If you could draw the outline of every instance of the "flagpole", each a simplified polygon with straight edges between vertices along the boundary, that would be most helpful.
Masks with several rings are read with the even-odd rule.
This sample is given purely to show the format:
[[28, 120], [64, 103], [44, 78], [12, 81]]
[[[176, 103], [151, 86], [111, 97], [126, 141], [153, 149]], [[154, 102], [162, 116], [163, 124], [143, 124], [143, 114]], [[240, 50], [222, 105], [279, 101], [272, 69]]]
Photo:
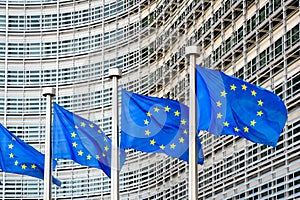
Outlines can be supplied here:
[[111, 200], [119, 200], [119, 170], [120, 166], [119, 147], [119, 133], [118, 126], [119, 128], [118, 120], [119, 122], [118, 104], [118, 78], [120, 78], [122, 73], [121, 69], [117, 68], [111, 68], [113, 69], [109, 69], [109, 76], [112, 80], [112, 134], [111, 165]]
[[190, 88], [189, 99], [190, 103], [189, 108], [190, 106], [189, 113], [189, 167], [189, 200], [194, 200], [198, 199], [198, 161], [197, 144], [196, 140], [197, 136], [197, 128], [196, 123], [197, 125], [196, 116], [196, 79], [195, 77], [196, 57], [200, 55], [200, 48], [197, 46], [187, 46], [186, 49], [186, 55], [190, 60], [189, 77], [190, 75]]
[[44, 200], [51, 200], [51, 194], [52, 174], [52, 140], [51, 134], [52, 118], [52, 97], [55, 96], [55, 88], [45, 87], [47, 88], [43, 88], [43, 92], [42, 93], [46, 98], [46, 122], [45, 141], [45, 157], [44, 176]]

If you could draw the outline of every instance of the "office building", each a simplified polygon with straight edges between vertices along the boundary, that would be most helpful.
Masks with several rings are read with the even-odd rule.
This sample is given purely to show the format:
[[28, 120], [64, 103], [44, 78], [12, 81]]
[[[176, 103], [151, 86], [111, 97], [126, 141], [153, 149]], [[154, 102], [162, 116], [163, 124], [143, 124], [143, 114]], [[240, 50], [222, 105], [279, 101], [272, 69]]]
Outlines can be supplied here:
[[[111, 130], [111, 81], [108, 77], [108, 69], [115, 67], [122, 68], [123, 75], [119, 82], [120, 86], [134, 92], [147, 95], [171, 98], [188, 104], [189, 96], [188, 61], [185, 56], [185, 46], [198, 45], [201, 49], [201, 55], [196, 61], [203, 66], [217, 69], [273, 91], [281, 97], [287, 106], [288, 119], [276, 148], [255, 144], [244, 139], [231, 136], [216, 137], [208, 133], [201, 135], [201, 139], [205, 156], [204, 166], [199, 166], [199, 199], [300, 199], [300, 56], [300, 3], [296, 0], [188, 0], [184, 1], [174, 0], [157, 1], [147, 0], [0, 0], [0, 122], [19, 137], [44, 153], [45, 127], [45, 99], [42, 95], [42, 87], [54, 87], [57, 91], [53, 100], [71, 111], [96, 123], [110, 136]], [[185, 162], [159, 154], [147, 154], [130, 150], [120, 175], [120, 199], [141, 200], [155, 199], [188, 199], [188, 166]], [[110, 199], [110, 181], [101, 170], [85, 167], [68, 160], [59, 160], [59, 164], [53, 174], [63, 182], [61, 187], [53, 186], [53, 199]], [[26, 176], [5, 173], [1, 173], [0, 199], [43, 199], [43, 181]]]

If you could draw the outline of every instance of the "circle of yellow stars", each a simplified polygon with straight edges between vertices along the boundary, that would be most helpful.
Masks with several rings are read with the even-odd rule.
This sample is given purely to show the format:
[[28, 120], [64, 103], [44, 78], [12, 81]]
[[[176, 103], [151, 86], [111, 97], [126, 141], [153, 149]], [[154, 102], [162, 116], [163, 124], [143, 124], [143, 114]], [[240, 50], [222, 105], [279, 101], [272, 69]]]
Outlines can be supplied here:
[[[172, 113], [173, 111], [173, 115], [176, 117], [180, 117], [181, 113], [179, 110], [176, 110], [172, 111], [172, 109], [168, 106], [166, 106], [162, 108], [160, 108], [156, 106], [156, 107], [153, 108], [153, 112], [155, 113], [157, 113], [162, 110], [166, 113]], [[150, 124], [150, 120], [152, 116], [153, 116], [153, 113], [150, 112], [152, 111], [148, 111], [146, 114], [146, 116], [150, 118], [150, 119], [145, 119], [143, 120], [144, 124], [144, 125], [148, 126]], [[181, 119], [180, 121], [180, 125], [183, 126], [188, 126], [188, 124], [186, 120], [185, 119]], [[157, 144], [157, 142], [154, 138], [149, 140], [149, 144], [153, 146]], [[169, 144], [169, 148], [173, 151], [176, 147], [176, 145], [174, 141], [173, 143]], [[186, 139], [184, 137], [180, 137], [178, 140], [179, 144], [183, 144], [184, 143]], [[149, 137], [151, 137], [151, 132], [149, 129], [145, 129], [145, 135]], [[183, 131], [183, 135], [184, 135], [188, 136], [188, 132], [187, 128], [184, 128]], [[165, 148], [168, 148], [163, 144], [162, 144], [158, 147], [162, 150], [165, 150]]]
[[[90, 153], [86, 152], [85, 152], [80, 148], [79, 147], [78, 141], [81, 139], [77, 138], [77, 134], [74, 131], [69, 134], [71, 134], [71, 138], [75, 139], [74, 140], [72, 143], [72, 147], [74, 148], [74, 152], [80, 157], [86, 157], [84, 158], [88, 161], [92, 159], [94, 157]], [[109, 143], [106, 143], [108, 144], [104, 146], [104, 151], [99, 154], [94, 155], [94, 156], [97, 160], [100, 160], [102, 156], [102, 158], [104, 158], [106, 157], [109, 150], [110, 150], [109, 145]], [[75, 129], [79, 130], [79, 127], [84, 127], [82, 128], [88, 127], [92, 129], [93, 129], [96, 127], [95, 125], [91, 123], [87, 125], [85, 122], [80, 122], [80, 125], [75, 125]], [[104, 143], [105, 142], [109, 141], [108, 140], [105, 135], [103, 138]], [[97, 131], [99, 134], [103, 132], [99, 129], [97, 129]]]
[[[255, 127], [257, 123], [258, 122], [254, 119], [252, 119], [251, 121], [250, 119], [248, 126], [243, 126], [241, 131], [240, 128], [236, 126], [232, 128], [236, 132], [244, 131], [242, 132], [246, 133], [249, 133], [249, 127]], [[262, 117], [264, 113], [262, 108], [264, 103], [262, 99], [258, 99], [260, 100], [257, 100], [257, 105], [260, 109], [257, 110], [256, 115], [256, 116], [261, 117]], [[230, 91], [233, 92], [237, 90], [238, 88], [239, 87], [234, 84], [231, 84], [230, 87]], [[248, 86], [245, 84], [244, 84], [240, 86], [240, 89], [243, 91], [248, 92]], [[226, 97], [228, 93], [224, 90], [220, 92], [220, 97], [226, 98]], [[221, 112], [217, 112], [216, 117], [218, 119], [223, 119], [224, 117], [222, 113]], [[257, 96], [257, 92], [254, 90], [250, 90], [251, 96], [255, 97]], [[220, 100], [216, 102], [217, 109], [218, 108], [222, 108], [222, 103]], [[224, 121], [223, 124], [224, 127], [229, 127], [230, 125], [231, 124], [227, 121]]]

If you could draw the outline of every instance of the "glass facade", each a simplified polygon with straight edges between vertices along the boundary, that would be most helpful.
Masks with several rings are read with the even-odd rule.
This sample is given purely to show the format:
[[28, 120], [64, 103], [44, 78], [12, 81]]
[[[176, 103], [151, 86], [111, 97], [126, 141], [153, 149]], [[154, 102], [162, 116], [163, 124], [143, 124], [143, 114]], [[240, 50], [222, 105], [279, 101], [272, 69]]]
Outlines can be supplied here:
[[[163, 1], [141, 0], [0, 0], [0, 122], [12, 132], [39, 150], [44, 152], [45, 126], [45, 99], [42, 95], [42, 88], [46, 86], [56, 87], [56, 95], [53, 100], [71, 111], [96, 123], [109, 135], [111, 131], [111, 82], [108, 76], [108, 68], [119, 67], [124, 73], [118, 84], [125, 89], [142, 94], [172, 98], [188, 104], [189, 91], [188, 62], [185, 57], [185, 47], [191, 45], [201, 46], [201, 53], [197, 63], [210, 68], [217, 69], [273, 91], [283, 99], [288, 109], [288, 120], [276, 148], [251, 143], [243, 139], [231, 136], [216, 137], [208, 133], [201, 135], [205, 160], [204, 165], [199, 166], [199, 199], [300, 199], [300, 119], [300, 2], [293, 0], [188, 0], [184, 1], [172, 0]], [[188, 199], [188, 167], [186, 163], [160, 154], [149, 154], [128, 150], [128, 156], [120, 175], [120, 199], [140, 200], [161, 199]], [[53, 186], [53, 199], [110, 199], [110, 180], [100, 170], [81, 166], [69, 160], [59, 160], [57, 168], [53, 174], [63, 182], [61, 187]], [[0, 199], [43, 199], [43, 181], [25, 176], [10, 174], [1, 172]]]

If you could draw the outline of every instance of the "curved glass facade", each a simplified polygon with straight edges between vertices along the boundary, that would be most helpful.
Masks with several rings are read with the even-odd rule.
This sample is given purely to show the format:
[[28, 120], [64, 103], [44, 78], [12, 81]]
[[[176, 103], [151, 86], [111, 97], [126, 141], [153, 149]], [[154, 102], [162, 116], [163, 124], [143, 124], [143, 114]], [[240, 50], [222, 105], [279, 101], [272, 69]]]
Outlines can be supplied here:
[[[275, 149], [267, 146], [254, 144], [243, 139], [231, 136], [217, 137], [207, 133], [201, 136], [205, 158], [204, 166], [199, 166], [199, 199], [293, 199], [300, 198], [300, 161], [298, 153], [300, 149], [300, 106], [299, 102], [300, 86], [300, 20], [299, 1], [289, 0], [223, 0], [188, 0], [184, 1], [172, 0], [164, 1], [136, 0], [0, 0], [0, 121], [12, 132], [39, 150], [44, 152], [45, 124], [45, 99], [42, 95], [42, 88], [46, 86], [56, 87], [56, 95], [53, 100], [71, 111], [96, 123], [109, 135], [111, 131], [111, 82], [108, 76], [108, 68], [119, 67], [124, 72], [119, 84], [128, 90], [142, 94], [172, 98], [188, 104], [189, 91], [188, 62], [185, 57], [185, 47], [189, 45], [200, 45], [201, 54], [197, 61], [203, 66], [217, 69], [273, 91], [282, 97], [286, 104], [289, 114], [286, 126]], [[129, 150], [127, 160], [121, 171], [120, 180], [120, 199], [188, 199], [188, 167], [186, 163], [160, 154], [146, 154]], [[100, 170], [81, 166], [71, 161], [61, 160], [54, 174], [62, 181], [62, 187], [53, 186], [53, 199], [110, 199], [110, 180]], [[5, 199], [38, 199], [43, 197], [43, 181], [25, 176], [1, 173], [0, 198]]]

